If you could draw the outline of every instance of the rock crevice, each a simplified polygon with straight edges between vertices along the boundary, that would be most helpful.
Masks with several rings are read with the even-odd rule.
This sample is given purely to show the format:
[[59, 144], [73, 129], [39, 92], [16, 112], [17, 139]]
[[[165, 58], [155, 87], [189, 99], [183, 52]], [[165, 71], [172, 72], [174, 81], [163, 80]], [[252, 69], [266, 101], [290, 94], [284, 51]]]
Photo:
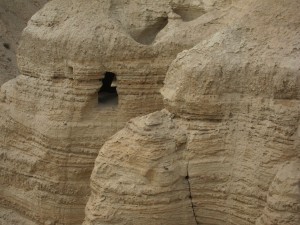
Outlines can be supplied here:
[[197, 219], [195, 211], [195, 206], [194, 206], [192, 193], [190, 181], [189, 172], [189, 161], [187, 164], [187, 174], [185, 178], [187, 180], [189, 193], [189, 197], [191, 202], [191, 206], [193, 213], [195, 221], [195, 224], [198, 225], [200, 224], [197, 221]]

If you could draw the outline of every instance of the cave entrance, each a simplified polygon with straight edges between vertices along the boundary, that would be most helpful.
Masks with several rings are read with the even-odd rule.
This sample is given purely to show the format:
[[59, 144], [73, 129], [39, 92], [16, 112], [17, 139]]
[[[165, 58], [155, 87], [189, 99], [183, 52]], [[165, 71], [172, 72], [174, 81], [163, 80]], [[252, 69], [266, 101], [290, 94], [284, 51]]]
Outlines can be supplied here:
[[103, 79], [101, 79], [102, 85], [98, 93], [98, 104], [102, 106], [114, 106], [118, 105], [118, 100], [117, 85], [117, 81], [116, 76], [114, 73], [110, 72], [106, 72]]

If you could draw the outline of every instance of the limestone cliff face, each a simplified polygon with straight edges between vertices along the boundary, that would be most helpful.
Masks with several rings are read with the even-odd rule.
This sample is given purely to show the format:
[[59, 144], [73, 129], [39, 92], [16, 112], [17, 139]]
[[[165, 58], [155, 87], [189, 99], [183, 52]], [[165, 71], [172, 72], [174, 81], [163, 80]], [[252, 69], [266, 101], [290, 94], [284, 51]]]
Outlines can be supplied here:
[[125, 128], [112, 137], [101, 149], [97, 158], [91, 179], [92, 194], [86, 208], [85, 225], [115, 224], [172, 225], [200, 224], [229, 225], [300, 225], [300, 64], [300, 16], [298, 12], [300, 2], [296, 0], [285, 1], [273, 0], [259, 1], [253, 0], [246, 2], [236, 2], [235, 6], [239, 12], [235, 15], [238, 19], [229, 26], [217, 32], [191, 49], [180, 53], [169, 68], [162, 91], [166, 109], [130, 121]]
[[30, 17], [45, 4], [48, 0], [1, 0], [0, 3], [0, 85], [7, 81], [16, 77], [18, 73], [16, 62], [16, 51], [21, 34], [21, 33]]
[[[84, 209], [90, 193], [90, 176], [99, 150], [105, 141], [125, 124], [130, 118], [162, 109], [164, 105], [159, 90], [162, 86], [164, 78], [170, 64], [182, 50], [190, 48], [212, 35], [231, 21], [233, 16], [228, 14], [232, 1], [160, 1], [68, 0], [52, 0], [45, 5], [43, 9], [33, 16], [23, 33], [18, 53], [19, 76], [3, 85], [0, 92], [0, 153], [1, 205], [5, 214], [2, 218], [4, 224], [49, 224], [81, 224], [84, 219]], [[114, 74], [113, 86], [102, 88], [105, 82], [106, 75]], [[15, 215], [13, 221], [9, 220], [11, 214]], [[183, 207], [190, 207], [185, 202]]]

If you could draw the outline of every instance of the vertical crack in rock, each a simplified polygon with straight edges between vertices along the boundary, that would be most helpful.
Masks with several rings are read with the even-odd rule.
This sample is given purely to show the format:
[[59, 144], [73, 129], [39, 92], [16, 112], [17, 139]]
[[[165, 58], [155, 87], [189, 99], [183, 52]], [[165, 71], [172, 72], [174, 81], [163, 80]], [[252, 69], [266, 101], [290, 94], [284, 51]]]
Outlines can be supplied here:
[[199, 224], [197, 220], [195, 211], [193, 201], [191, 189], [191, 185], [189, 179], [189, 162], [188, 160], [187, 167], [187, 174], [185, 178], [187, 180], [189, 191], [190, 196], [189, 194], [189, 196], [191, 203], [192, 210], [196, 225], [200, 225]]

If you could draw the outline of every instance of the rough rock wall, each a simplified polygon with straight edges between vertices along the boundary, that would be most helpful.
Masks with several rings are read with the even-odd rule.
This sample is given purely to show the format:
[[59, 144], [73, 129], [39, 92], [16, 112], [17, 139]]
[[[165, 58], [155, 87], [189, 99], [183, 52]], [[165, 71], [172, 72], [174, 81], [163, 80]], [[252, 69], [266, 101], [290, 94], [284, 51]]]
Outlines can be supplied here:
[[15, 78], [18, 74], [16, 62], [16, 51], [21, 33], [31, 16], [47, 2], [47, 0], [0, 0], [0, 85], [11, 79]]
[[298, 12], [300, 2], [296, 0], [283, 1], [277, 0], [242, 2], [235, 5], [239, 10], [239, 18], [229, 26], [191, 49], [180, 53], [169, 69], [162, 92], [166, 109], [130, 121], [125, 128], [112, 137], [101, 149], [97, 158], [91, 179], [92, 194], [86, 208], [85, 225], [120, 224], [134, 225], [138, 224], [189, 225], [195, 224], [230, 225], [300, 225], [300, 219], [300, 53], [300, 16]]
[[[231, 20], [231, 16], [225, 19], [231, 1], [155, 1], [63, 0], [52, 0], [40, 11], [32, 17], [23, 33], [18, 52], [18, 62], [20, 76], [2, 85], [0, 95], [0, 152], [1, 204], [9, 215], [14, 212], [17, 218], [11, 222], [6, 215], [3, 220], [5, 224], [21, 224], [27, 221], [39, 224], [81, 224], [84, 219], [84, 209], [90, 193], [89, 182], [95, 159], [103, 143], [132, 117], [159, 110], [164, 106], [159, 90], [162, 86], [167, 69], [178, 53], [185, 49], [190, 48], [204, 39], [212, 35]], [[116, 73], [117, 79], [118, 105], [98, 104], [98, 92], [103, 78], [106, 72]], [[190, 9], [194, 17], [186, 18]]]

